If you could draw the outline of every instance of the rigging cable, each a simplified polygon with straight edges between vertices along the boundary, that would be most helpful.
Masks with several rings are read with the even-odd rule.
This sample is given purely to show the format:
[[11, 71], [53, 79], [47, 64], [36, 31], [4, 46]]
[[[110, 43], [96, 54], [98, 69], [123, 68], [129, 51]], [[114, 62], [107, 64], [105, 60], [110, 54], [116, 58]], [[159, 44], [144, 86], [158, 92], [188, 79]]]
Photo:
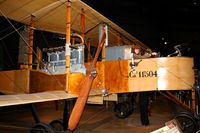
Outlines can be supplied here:
[[[8, 22], [18, 34], [28, 47], [32, 50], [34, 55], [35, 55], [37, 59], [39, 59], [36, 53], [33, 49], [31, 46], [30, 48], [30, 46], [25, 39], [15, 27], [10, 20], [6, 17], [4, 13], [0, 10], [0, 13], [5, 17]], [[65, 88], [57, 78], [55, 78], [55, 76], [47, 69], [50, 74], [54, 79], [60, 86], [62, 88], [63, 88], [64, 91], [65, 89]], [[43, 64], [42, 60], [40, 63]]]

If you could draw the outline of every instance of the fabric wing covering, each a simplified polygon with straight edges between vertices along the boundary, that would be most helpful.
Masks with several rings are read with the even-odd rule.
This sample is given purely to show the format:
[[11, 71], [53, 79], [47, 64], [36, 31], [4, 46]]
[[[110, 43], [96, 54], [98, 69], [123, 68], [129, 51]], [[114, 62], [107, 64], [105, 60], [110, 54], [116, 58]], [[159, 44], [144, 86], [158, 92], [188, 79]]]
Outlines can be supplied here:
[[[0, 0], [0, 11], [1, 9], [0, 15], [5, 16], [13, 20], [29, 25], [31, 20], [31, 15], [35, 16], [35, 28], [38, 30], [48, 31], [51, 32], [65, 34], [66, 28], [66, 14], [67, 0]], [[91, 38], [91, 45], [96, 45], [99, 39], [98, 35], [99, 31], [98, 25], [105, 22], [109, 27], [108, 34], [109, 40], [108, 45], [116, 45], [116, 40], [119, 35], [123, 41], [123, 45], [127, 45], [134, 44], [139, 45], [145, 49], [148, 47], [127, 32], [99, 13], [90, 7], [80, 0], [71, 0], [71, 28], [72, 32], [81, 33], [81, 12], [84, 8], [85, 16], [85, 34], [86, 38]]]

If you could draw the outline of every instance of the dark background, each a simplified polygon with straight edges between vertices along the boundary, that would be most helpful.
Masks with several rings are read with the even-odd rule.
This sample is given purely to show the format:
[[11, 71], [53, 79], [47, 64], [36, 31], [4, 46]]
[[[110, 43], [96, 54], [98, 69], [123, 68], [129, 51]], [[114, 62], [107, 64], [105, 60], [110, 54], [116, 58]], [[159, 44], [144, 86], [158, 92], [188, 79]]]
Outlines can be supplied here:
[[187, 44], [187, 46], [191, 48], [186, 54], [189, 55], [198, 55], [200, 52], [200, 20], [197, 19], [200, 17], [200, 1], [194, 0], [150, 0], [146, 1], [142, 0], [82, 0], [92, 7], [98, 11], [128, 32], [155, 51], [159, 52], [163, 55], [169, 54], [173, 49], [173, 45], [183, 44]]

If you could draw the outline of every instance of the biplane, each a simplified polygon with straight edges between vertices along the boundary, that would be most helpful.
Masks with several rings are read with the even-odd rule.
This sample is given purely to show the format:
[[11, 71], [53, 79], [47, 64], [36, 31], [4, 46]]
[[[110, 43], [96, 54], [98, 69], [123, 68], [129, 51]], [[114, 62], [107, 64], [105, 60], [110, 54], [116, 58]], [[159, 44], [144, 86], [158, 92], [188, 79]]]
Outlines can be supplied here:
[[[195, 111], [196, 106], [193, 86], [195, 82], [193, 66], [193, 58], [180, 56], [170, 57], [159, 57], [151, 58], [151, 49], [114, 23], [90, 7], [80, 0], [4, 0], [0, 2], [0, 15], [5, 18], [13, 30], [19, 34], [20, 39], [15, 42], [19, 44], [18, 60], [19, 70], [14, 70], [0, 71], [0, 92], [4, 94], [0, 96], [0, 107], [25, 104], [31, 104], [41, 102], [60, 100], [65, 100], [75, 98], [77, 99], [71, 114], [66, 110], [63, 121], [63, 130], [75, 130], [82, 115], [88, 96], [102, 95], [106, 96], [111, 94], [140, 92], [145, 91], [156, 91], [163, 92], [168, 91], [164, 95], [169, 98], [189, 109]], [[57, 33], [56, 37], [63, 39], [64, 43], [58, 46], [46, 47], [42, 47], [34, 42], [34, 31], [43, 31]], [[191, 99], [189, 104], [184, 104], [172, 93], [178, 91], [191, 91]], [[32, 132], [37, 131], [38, 129], [46, 131], [53, 132], [52, 127], [46, 124], [41, 123], [35, 114], [36, 125], [33, 127]], [[135, 46], [141, 47], [143, 55], [137, 55], [132, 51]], [[22, 24], [21, 28], [16, 28], [12, 20]], [[95, 55], [91, 55], [92, 51], [96, 51]]]

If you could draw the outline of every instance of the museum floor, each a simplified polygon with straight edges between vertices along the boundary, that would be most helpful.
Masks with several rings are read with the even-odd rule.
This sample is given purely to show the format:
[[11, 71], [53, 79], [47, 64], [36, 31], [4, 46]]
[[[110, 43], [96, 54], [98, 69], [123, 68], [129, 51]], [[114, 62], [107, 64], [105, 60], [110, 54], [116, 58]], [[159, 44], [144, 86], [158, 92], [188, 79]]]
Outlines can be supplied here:
[[[175, 113], [181, 110], [179, 106], [166, 99], [161, 96], [157, 96], [156, 100], [153, 102], [152, 109], [152, 113], [150, 117], [150, 126], [142, 126], [140, 122], [140, 118], [139, 109], [137, 106], [133, 114], [127, 118], [123, 119], [120, 119], [115, 116], [113, 110], [113, 104], [111, 103], [106, 104], [102, 105], [87, 105], [84, 113], [80, 123], [77, 129], [74, 133], [148, 133], [157, 129], [164, 126], [164, 123], [172, 119]], [[33, 126], [34, 122], [33, 117], [32, 119], [31, 111], [22, 107], [11, 107], [7, 108], [0, 108], [0, 133], [29, 133], [32, 126]], [[49, 123], [52, 119], [62, 118], [63, 108], [63, 101], [59, 102], [57, 110], [56, 110], [54, 102], [50, 103], [45, 103], [37, 106], [38, 111], [41, 121], [45, 123]]]

